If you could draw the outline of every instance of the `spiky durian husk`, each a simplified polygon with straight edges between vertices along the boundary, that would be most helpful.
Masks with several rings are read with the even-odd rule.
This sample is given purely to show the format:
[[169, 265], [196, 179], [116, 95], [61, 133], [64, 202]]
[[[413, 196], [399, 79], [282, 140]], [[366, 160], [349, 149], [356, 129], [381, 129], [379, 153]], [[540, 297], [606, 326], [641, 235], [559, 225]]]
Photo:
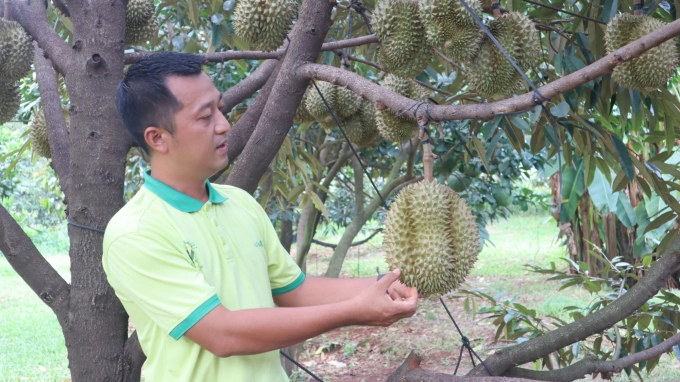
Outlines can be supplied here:
[[[459, 0], [420, 0], [420, 15], [426, 30], [426, 35], [429, 43], [433, 46], [442, 46], [446, 54], [456, 62], [467, 62], [474, 54], [482, 36], [480, 28], [472, 17]], [[482, 9], [480, 0], [467, 0], [468, 4], [478, 17], [482, 18]]]
[[0, 125], [8, 122], [12, 120], [18, 111], [21, 103], [21, 96], [18, 84], [14, 83], [6, 83], [0, 82]]
[[235, 7], [233, 15], [233, 26], [238, 36], [251, 43], [258, 49], [265, 51], [272, 51], [277, 49], [283, 42], [297, 14], [298, 4], [296, 0], [240, 0]]
[[424, 26], [418, 15], [418, 2], [411, 0], [379, 0], [373, 13], [372, 23], [376, 35], [383, 45], [379, 55], [379, 62], [387, 71], [406, 77], [418, 76], [428, 65], [432, 56], [432, 50], [428, 43]]
[[[467, 77], [470, 85], [476, 92], [486, 98], [491, 100], [506, 98], [521, 86], [522, 78], [509, 61], [486, 35], [484, 36], [472, 60], [473, 64], [468, 65]], [[493, 35], [522, 70], [527, 71], [535, 61], [540, 51], [538, 36], [534, 26], [529, 18], [518, 12], [509, 12], [490, 22], [488, 28]]]
[[129, 0], [126, 10], [126, 20], [125, 39], [126, 43], [134, 45], [139, 44], [144, 44], [148, 41], [153, 40], [158, 34], [159, 28], [154, 18], [154, 8], [152, 0]]
[[457, 288], [469, 273], [477, 258], [480, 248], [480, 238], [475, 216], [464, 200], [456, 193], [446, 186], [435, 182], [422, 181], [408, 186], [402, 190], [391, 205], [384, 223], [384, 246], [386, 261], [391, 269], [397, 268], [401, 270], [400, 280], [409, 287], [417, 287], [419, 294], [428, 296], [445, 294]]
[[311, 115], [307, 109], [306, 105], [306, 101], [309, 95], [311, 88], [308, 88], [305, 93], [299, 105], [294, 118], [294, 123], [299, 123], [312, 122], [315, 118]]
[[[49, 143], [45, 117], [42, 109], [35, 111], [29, 125], [31, 142], [33, 149], [38, 155], [51, 160], [51, 151]], [[68, 108], [62, 106], [62, 111], [64, 116], [67, 128], [70, 130], [70, 113]]]
[[[358, 111], [361, 99], [358, 95], [351, 90], [322, 81], [317, 81], [316, 83], [324, 98], [337, 118], [341, 122], [354, 114]], [[306, 97], [305, 103], [307, 110], [318, 122], [326, 127], [331, 126], [335, 127], [335, 123], [329, 111], [318, 92], [312, 87], [310, 87]]]
[[[413, 116], [409, 113], [404, 113], [400, 115], [389, 109], [381, 110], [376, 109], [375, 117], [376, 125], [381, 135], [386, 139], [393, 142], [402, 142], [412, 138], [418, 130], [417, 122]], [[413, 81], [399, 77], [393, 74], [388, 74], [383, 79], [382, 86], [397, 93], [418, 101], [424, 100], [427, 93]]]
[[[678, 53], [674, 40], [670, 39], [644, 53], [640, 56], [632, 59], [616, 67], [612, 75], [615, 81], [630, 89], [642, 91], [651, 91], [665, 85], [670, 77], [675, 74], [678, 64]], [[662, 27], [665, 23], [652, 17], [644, 15], [619, 14], [608, 24], [605, 35], [605, 46], [608, 54], [635, 40], [640, 38], [653, 31]]]
[[15, 82], [27, 75], [33, 62], [34, 48], [31, 37], [26, 33], [19, 23], [15, 21], [9, 21], [4, 19], [0, 19], [0, 82]]
[[373, 103], [365, 100], [361, 102], [361, 106], [358, 112], [345, 123], [344, 128], [348, 138], [351, 142], [360, 146], [365, 146], [377, 138], [378, 134], [378, 130], [376, 126], [375, 115], [375, 107]]

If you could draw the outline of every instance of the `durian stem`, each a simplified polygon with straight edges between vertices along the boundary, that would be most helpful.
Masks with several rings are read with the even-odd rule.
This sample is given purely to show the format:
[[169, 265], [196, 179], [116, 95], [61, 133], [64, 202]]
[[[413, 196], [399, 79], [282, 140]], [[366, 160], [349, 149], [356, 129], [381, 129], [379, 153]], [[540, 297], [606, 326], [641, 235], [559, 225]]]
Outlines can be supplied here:
[[[433, 169], [435, 156], [433, 154], [430, 142], [430, 137], [426, 131], [427, 130], [420, 130], [419, 137], [423, 143], [423, 154], [424, 176], [424, 180], [430, 182], [434, 182]], [[417, 123], [422, 126], [428, 124], [430, 120], [419, 118]]]
[[640, 16], [641, 14], [642, 8], [644, 5], [644, 4], [643, 0], [634, 0], [634, 15], [636, 16]]
[[11, 20], [12, 16], [11, 15], [11, 0], [4, 0], [4, 18], [7, 20]]
[[494, 0], [492, 3], [492, 7], [494, 18], [498, 18], [501, 16], [501, 12], [499, 2], [498, 0]]

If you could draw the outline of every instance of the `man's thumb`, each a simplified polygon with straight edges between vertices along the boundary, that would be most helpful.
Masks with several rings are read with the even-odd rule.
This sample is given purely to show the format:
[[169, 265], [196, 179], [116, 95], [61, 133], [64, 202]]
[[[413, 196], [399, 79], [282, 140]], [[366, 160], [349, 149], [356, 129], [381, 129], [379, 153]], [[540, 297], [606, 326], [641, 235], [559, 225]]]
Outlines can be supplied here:
[[401, 273], [400, 269], [395, 269], [391, 272], [389, 272], [384, 275], [378, 282], [378, 283], [387, 287], [392, 284], [392, 283], [398, 279]]

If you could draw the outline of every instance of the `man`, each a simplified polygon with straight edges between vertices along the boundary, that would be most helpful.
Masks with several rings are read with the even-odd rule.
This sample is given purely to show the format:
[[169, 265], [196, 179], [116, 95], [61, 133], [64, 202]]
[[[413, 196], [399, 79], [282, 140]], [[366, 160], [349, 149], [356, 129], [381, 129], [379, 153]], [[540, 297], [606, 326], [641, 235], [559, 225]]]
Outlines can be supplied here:
[[238, 188], [210, 184], [207, 179], [228, 164], [226, 134], [231, 127], [220, 111], [221, 96], [209, 77], [202, 71], [203, 59], [197, 56], [177, 53], [162, 53], [149, 56], [129, 68], [117, 91], [117, 107], [126, 128], [141, 148], [149, 154], [151, 171], [146, 173], [144, 186], [110, 221], [105, 232], [103, 266], [109, 281], [136, 326], [141, 346], [146, 356], [146, 381], [287, 381], [277, 350], [343, 326], [352, 325], [386, 326], [415, 313], [418, 292], [398, 282], [399, 271], [390, 272], [381, 279], [334, 279], [306, 277], [282, 247], [266, 214], [251, 196]]

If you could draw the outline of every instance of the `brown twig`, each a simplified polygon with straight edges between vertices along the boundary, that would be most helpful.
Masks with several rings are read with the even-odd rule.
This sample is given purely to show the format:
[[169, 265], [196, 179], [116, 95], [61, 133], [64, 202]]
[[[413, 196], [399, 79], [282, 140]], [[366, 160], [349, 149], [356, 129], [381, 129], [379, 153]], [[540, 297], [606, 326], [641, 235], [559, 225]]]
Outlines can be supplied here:
[[[358, 246], [363, 244], [369, 241], [375, 236], [383, 230], [382, 228], [377, 228], [379, 229], [374, 230], [374, 232], [366, 238], [362, 240], [357, 242], [353, 242], [350, 246], [351, 247]], [[337, 244], [326, 243], [315, 239], [312, 240], [313, 243], [321, 246], [335, 249], [337, 246]]]
[[434, 52], [440, 57], [459, 70], [465, 73], [466, 71], [465, 69], [443, 54], [443, 53], [436, 49], [433, 49]]
[[420, 85], [431, 90], [447, 95], [454, 95], [453, 93], [440, 89], [437, 88], [433, 86], [423, 82], [416, 79], [414, 79], [415, 82]]

